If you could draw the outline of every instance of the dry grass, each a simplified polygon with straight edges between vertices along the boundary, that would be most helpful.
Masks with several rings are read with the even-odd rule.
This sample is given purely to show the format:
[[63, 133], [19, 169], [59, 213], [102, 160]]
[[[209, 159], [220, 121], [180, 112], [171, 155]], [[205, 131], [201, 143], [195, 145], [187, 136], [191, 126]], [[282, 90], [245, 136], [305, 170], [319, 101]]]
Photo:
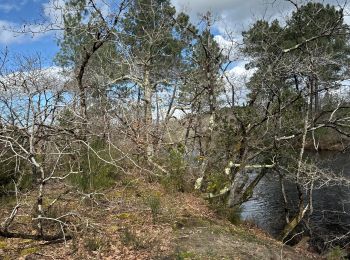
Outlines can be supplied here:
[[[79, 214], [80, 218], [71, 219], [71, 232], [74, 238], [64, 243], [53, 244], [29, 240], [17, 239], [0, 239], [0, 259], [280, 259], [282, 245], [258, 230], [254, 228], [233, 225], [228, 221], [219, 217], [208, 207], [207, 202], [193, 194], [183, 193], [167, 193], [162, 186], [156, 183], [148, 183], [143, 180], [131, 180], [126, 188], [125, 180], [106, 192], [104, 196], [98, 196], [94, 198], [83, 198], [69, 193], [58, 202], [66, 209]], [[282, 253], [283, 259], [300, 259], [300, 255], [306, 259], [316, 257], [305, 252], [297, 252], [285, 246]], [[29, 232], [34, 232], [28, 222], [31, 216], [23, 214], [14, 228]], [[152, 212], [152, 207], [147, 201], [150, 195], [159, 199], [159, 206], [156, 220]], [[52, 187], [50, 197], [57, 196], [58, 190]], [[1, 212], [1, 216], [8, 212], [10, 208]], [[29, 195], [28, 200], [35, 199]]]

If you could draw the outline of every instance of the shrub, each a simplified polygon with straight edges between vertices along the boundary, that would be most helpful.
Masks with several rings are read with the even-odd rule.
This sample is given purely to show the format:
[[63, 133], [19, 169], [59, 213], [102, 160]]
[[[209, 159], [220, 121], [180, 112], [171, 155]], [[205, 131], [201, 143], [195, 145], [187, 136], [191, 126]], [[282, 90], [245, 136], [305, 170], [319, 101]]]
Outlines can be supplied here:
[[227, 206], [227, 202], [226, 204], [225, 200], [214, 200], [216, 201], [211, 201], [210, 207], [214, 210], [215, 210], [217, 214], [230, 221], [233, 225], [241, 224], [242, 221], [241, 216], [242, 208], [240, 207], [234, 207], [232, 208]]
[[184, 159], [184, 148], [180, 145], [176, 148], [171, 148], [165, 160], [165, 164], [170, 174], [162, 178], [161, 182], [168, 191], [179, 191], [184, 192], [189, 190], [190, 188], [189, 182], [186, 178], [186, 163]]
[[155, 223], [161, 211], [161, 204], [160, 195], [158, 194], [150, 194], [150, 195], [146, 197], [145, 201], [146, 205], [150, 208], [152, 216], [153, 223]]
[[[76, 166], [79, 172], [70, 176], [70, 180], [74, 186], [75, 185], [80, 188], [84, 191], [89, 191], [103, 189], [108, 188], [114, 185], [116, 180], [119, 178], [119, 172], [117, 168], [113, 165], [109, 163], [110, 159], [110, 153], [106, 148], [104, 142], [100, 140], [97, 140], [91, 143], [91, 149], [86, 148], [82, 148], [80, 153], [77, 157], [78, 162]], [[116, 154], [111, 156], [117, 156]]]
[[132, 246], [137, 249], [141, 249], [146, 247], [145, 246], [140, 239], [136, 236], [134, 232], [130, 231], [129, 228], [122, 229], [121, 240], [123, 244], [128, 246]]
[[104, 245], [105, 244], [103, 240], [99, 237], [87, 237], [85, 241], [85, 248], [89, 250], [90, 251], [97, 251], [101, 250], [101, 249]]
[[341, 260], [346, 259], [347, 253], [342, 249], [338, 246], [334, 248], [329, 251], [327, 255], [327, 260]]

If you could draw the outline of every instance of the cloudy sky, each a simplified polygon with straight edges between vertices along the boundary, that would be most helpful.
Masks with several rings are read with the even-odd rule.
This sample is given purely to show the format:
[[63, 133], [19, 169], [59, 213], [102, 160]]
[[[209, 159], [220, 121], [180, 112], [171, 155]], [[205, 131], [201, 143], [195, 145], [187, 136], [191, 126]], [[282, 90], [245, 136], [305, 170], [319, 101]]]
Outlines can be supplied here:
[[[49, 21], [56, 19], [57, 12], [53, 12], [52, 3], [58, 4], [62, 4], [65, 0], [0, 0], [0, 51], [7, 47], [11, 52], [18, 53], [32, 54], [37, 52], [43, 54], [49, 61], [54, 56], [58, 49], [57, 47], [56, 32], [52, 32], [41, 34], [20, 35], [2, 29], [6, 27], [11, 27], [16, 29], [21, 28], [25, 22], [32, 21], [37, 21], [43, 18]], [[234, 32], [238, 37], [241, 31], [245, 29], [258, 18], [272, 19], [288, 15], [294, 7], [288, 1], [284, 0], [181, 0], [172, 0], [172, 3], [176, 6], [178, 11], [184, 11], [190, 14], [192, 21], [195, 23], [198, 19], [198, 15], [211, 11], [217, 22], [214, 30], [218, 37], [226, 31]], [[325, 0], [323, 2], [335, 4], [346, 0]], [[306, 0], [295, 0], [299, 2]], [[104, 0], [95, 0], [99, 2]]]

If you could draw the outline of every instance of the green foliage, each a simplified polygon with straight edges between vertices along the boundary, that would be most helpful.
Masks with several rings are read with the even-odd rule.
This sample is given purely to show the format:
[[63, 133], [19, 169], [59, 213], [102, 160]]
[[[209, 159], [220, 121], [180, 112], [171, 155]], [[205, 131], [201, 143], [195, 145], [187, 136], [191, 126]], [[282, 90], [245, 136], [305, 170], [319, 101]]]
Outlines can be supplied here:
[[[318, 55], [323, 56], [327, 53], [327, 59], [331, 60], [331, 62], [320, 62], [317, 64], [318, 76], [320, 81], [331, 80], [335, 83], [335, 79], [342, 75], [342, 66], [349, 61], [348, 55], [350, 50], [350, 47], [348, 42], [349, 38], [348, 34], [344, 33], [348, 30], [348, 26], [344, 22], [343, 14], [341, 10], [337, 10], [334, 6], [311, 2], [303, 6], [302, 5], [298, 11], [293, 12], [292, 17], [287, 21], [288, 27], [286, 31], [286, 46], [291, 47], [296, 44], [302, 42], [315, 36], [315, 31], [320, 29], [324, 30], [328, 29], [328, 33], [332, 32], [329, 37], [321, 37], [308, 43], [306, 47], [313, 50], [314, 55]], [[301, 49], [297, 54], [304, 52]]]
[[[129, 9], [122, 21], [123, 30], [125, 31], [126, 35], [122, 40], [128, 46], [133, 54], [133, 56], [139, 59], [148, 59], [148, 57], [153, 57], [149, 64], [149, 68], [153, 73], [154, 78], [166, 69], [175, 65], [176, 63], [181, 62], [181, 52], [186, 45], [181, 35], [187, 31], [176, 26], [173, 20], [174, 16], [183, 26], [187, 26], [189, 22], [188, 16], [182, 13], [181, 12], [177, 18], [175, 9], [171, 4], [169, 0], [158, 0], [154, 1], [142, 0], [132, 0]], [[151, 38], [143, 36], [148, 34]]]
[[211, 206], [218, 214], [232, 223], [232, 224], [237, 225], [242, 223], [241, 215], [242, 209], [241, 207], [234, 207], [232, 208], [227, 206], [227, 203], [226, 203], [222, 201], [218, 201], [214, 202], [216, 203], [212, 202]]
[[[10, 147], [5, 143], [1, 143], [0, 146], [1, 161], [0, 162], [0, 196], [2, 195], [9, 194], [9, 192], [14, 192], [15, 188], [15, 182], [17, 185], [17, 189], [26, 188], [31, 184], [31, 180], [30, 176], [28, 176], [31, 172], [31, 168], [29, 168], [27, 162], [19, 157], [15, 156]], [[22, 145], [26, 147], [24, 138], [22, 138], [21, 134], [16, 131], [14, 131], [13, 137]], [[1, 122], [0, 124], [0, 131], [1, 129]]]
[[327, 260], [343, 260], [347, 259], [347, 255], [346, 251], [342, 249], [338, 246], [334, 248], [329, 251], [326, 256], [327, 258]]
[[[56, 63], [64, 67], [70, 67], [79, 65], [84, 56], [84, 52], [91, 49], [91, 47], [97, 39], [97, 37], [101, 37], [101, 33], [106, 30], [104, 22], [96, 11], [88, 5], [86, 0], [70, 0], [65, 2], [65, 10], [63, 18], [65, 28], [63, 38], [58, 41], [58, 45], [60, 46], [60, 50], [56, 56]], [[104, 61], [102, 65], [99, 61], [98, 57], [94, 58], [94, 62], [104, 66], [109, 65]], [[109, 48], [104, 46], [101, 48]], [[105, 50], [105, 54], [109, 52]], [[100, 52], [104, 54], [104, 51]]]
[[4, 189], [7, 185], [11, 184], [12, 180], [16, 179], [15, 173], [16, 165], [16, 161], [14, 160], [15, 159], [9, 158], [5, 160], [3, 160], [0, 164], [0, 187], [4, 187]]
[[186, 72], [189, 74], [184, 85], [181, 86], [180, 101], [186, 103], [192, 103], [193, 108], [195, 113], [206, 113], [208, 112], [213, 113], [219, 106], [221, 100], [220, 95], [223, 94], [224, 87], [224, 83], [222, 79], [221, 69], [227, 61], [227, 57], [223, 53], [218, 43], [214, 40], [214, 36], [211, 32], [210, 24], [211, 22], [209, 16], [206, 21], [208, 26], [202, 32], [198, 33], [198, 38], [194, 43], [193, 51], [185, 58], [191, 59], [189, 60]]
[[[340, 80], [348, 75], [347, 65], [349, 61], [350, 46], [349, 41], [349, 36], [346, 32], [349, 26], [344, 23], [342, 11], [332, 6], [319, 3], [309, 2], [293, 12], [291, 17], [286, 20], [286, 26], [282, 27], [277, 19], [270, 23], [264, 20], [257, 21], [248, 31], [243, 33], [244, 46], [242, 51], [252, 59], [247, 65], [247, 69], [256, 69], [247, 85], [250, 90], [249, 97], [249, 103], [270, 110], [269, 114], [278, 114], [284, 122], [280, 126], [276, 120], [279, 133], [297, 132], [300, 127], [299, 120], [306, 108], [306, 97], [312, 92], [310, 99], [312, 111], [318, 111], [321, 105], [319, 92], [323, 89], [338, 88]], [[283, 114], [279, 114], [280, 108], [284, 108]]]
[[21, 190], [30, 188], [33, 182], [32, 170], [26, 163], [19, 159], [9, 156], [8, 157], [4, 157], [0, 163], [0, 196], [14, 192], [15, 188], [15, 183], [17, 184], [17, 188]]
[[152, 216], [153, 222], [155, 223], [158, 218], [158, 217], [161, 212], [161, 204], [160, 195], [158, 194], [149, 194], [145, 199], [145, 204], [150, 208]]
[[181, 260], [196, 259], [196, 254], [192, 252], [188, 251], [180, 251], [176, 253], [176, 255], [175, 259], [177, 260]]
[[60, 117], [58, 119], [59, 125], [63, 128], [70, 128], [72, 125], [75, 119], [74, 112], [69, 109], [65, 109], [60, 115]]
[[140, 249], [145, 248], [145, 246], [141, 240], [137, 237], [135, 233], [128, 228], [124, 228], [122, 231], [121, 238], [121, 240], [123, 244], [128, 246], [132, 246], [136, 249]]
[[116, 180], [119, 178], [119, 170], [111, 163], [107, 163], [111, 160], [111, 156], [117, 156], [117, 152], [115, 150], [112, 155], [105, 146], [104, 142], [100, 140], [96, 140], [91, 144], [91, 148], [82, 148], [80, 153], [77, 159], [78, 163], [77, 165], [79, 172], [71, 175], [69, 178], [73, 185], [75, 185], [80, 188], [84, 191], [91, 191], [108, 188], [114, 185]]
[[105, 244], [105, 243], [101, 237], [93, 236], [91, 237], [87, 237], [85, 240], [85, 248], [89, 250], [90, 251], [97, 251], [101, 250], [101, 249]]
[[39, 251], [39, 248], [35, 247], [28, 247], [30, 248], [26, 248], [20, 251], [20, 256], [23, 257], [33, 254], [34, 254]]
[[268, 63], [266, 62], [272, 62], [278, 55], [280, 50], [280, 46], [283, 41], [283, 30], [279, 24], [277, 20], [272, 21], [270, 25], [266, 20], [259, 20], [253, 25], [251, 29], [247, 31], [242, 33], [243, 35], [244, 46], [243, 51], [247, 54], [251, 55], [254, 59], [246, 66], [248, 69], [253, 67], [264, 68]]
[[179, 191], [184, 192], [189, 190], [189, 180], [186, 179], [186, 174], [187, 166], [184, 157], [184, 148], [180, 145], [176, 148], [171, 148], [166, 158], [164, 163], [169, 171], [170, 175], [162, 177], [161, 182], [168, 191]]
[[[222, 159], [222, 157], [227, 159], [232, 160], [235, 155], [237, 151], [238, 146], [240, 137], [239, 136], [238, 125], [232, 115], [232, 111], [229, 109], [223, 109], [220, 115], [217, 116], [217, 123], [215, 131], [214, 139], [216, 144], [212, 157], [216, 157]], [[222, 165], [221, 168], [226, 167]]]
[[[88, 63], [84, 65], [84, 84], [89, 85], [89, 91], [85, 94], [89, 95], [91, 103], [98, 104], [95, 106], [89, 106], [89, 114], [97, 114], [97, 116], [101, 116], [104, 110], [107, 105], [108, 93], [112, 87], [109, 83], [111, 78], [118, 78], [123, 72], [123, 67], [115, 65], [114, 61], [119, 60], [119, 55], [111, 31], [115, 31], [113, 27], [109, 27], [105, 20], [101, 18], [99, 12], [94, 9], [86, 0], [69, 0], [65, 2], [63, 19], [65, 28], [63, 36], [58, 42], [60, 49], [55, 58], [56, 64], [70, 71], [73, 68], [79, 68], [82, 64], [88, 60]], [[103, 44], [96, 49], [96, 42], [103, 42]], [[72, 117], [72, 113], [65, 116]]]
[[19, 189], [25, 190], [26, 189], [30, 189], [32, 186], [34, 181], [34, 177], [31, 172], [26, 171], [25, 174], [24, 172], [21, 178], [21, 181], [19, 183]]
[[[145, 83], [140, 85], [136, 82], [139, 86], [142, 94], [151, 93], [149, 98], [152, 99], [153, 92], [164, 90], [169, 91], [173, 88], [170, 83], [177, 79], [178, 71], [183, 71], [186, 66], [186, 62], [185, 57], [189, 51], [189, 46], [194, 37], [188, 32], [187, 28], [193, 28], [189, 22], [189, 17], [183, 13], [177, 14], [175, 8], [169, 0], [157, 0], [153, 1], [143, 0], [132, 0], [126, 13], [121, 22], [121, 28], [124, 36], [120, 38], [121, 43], [128, 52], [128, 56], [123, 58], [128, 60], [129, 56], [133, 57], [133, 62], [144, 75], [142, 79]], [[129, 63], [125, 65], [129, 68]]]
[[215, 194], [218, 194], [220, 190], [221, 190], [231, 183], [230, 182], [229, 176], [228, 176], [222, 171], [218, 172], [214, 171], [212, 171], [208, 177], [208, 179], [207, 192]]

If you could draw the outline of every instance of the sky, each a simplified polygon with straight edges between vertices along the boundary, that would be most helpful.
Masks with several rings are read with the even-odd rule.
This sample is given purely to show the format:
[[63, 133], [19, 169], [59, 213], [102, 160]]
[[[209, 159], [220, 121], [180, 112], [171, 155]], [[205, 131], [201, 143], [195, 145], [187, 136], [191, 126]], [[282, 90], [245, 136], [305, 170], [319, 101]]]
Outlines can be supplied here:
[[[49, 66], [58, 50], [57, 39], [60, 35], [60, 31], [49, 31], [42, 34], [30, 34], [24, 35], [13, 32], [22, 29], [24, 24], [26, 24], [45, 20], [46, 24], [57, 20], [57, 13], [52, 7], [58, 5], [62, 5], [65, 0], [0, 0], [0, 52], [7, 48], [12, 53], [18, 53], [28, 55], [41, 54]], [[171, 0], [178, 11], [185, 11], [190, 15], [192, 22], [196, 23], [200, 14], [211, 11], [216, 21], [214, 31], [218, 40], [224, 44], [223, 35], [227, 32], [232, 32], [238, 39], [243, 30], [247, 29], [255, 20], [263, 18], [268, 19], [280, 18], [289, 14], [293, 9], [293, 5], [285, 0], [181, 0]], [[322, 2], [337, 4], [337, 1], [342, 2], [341, 0], [326, 0]], [[300, 3], [305, 0], [295, 0]], [[10, 27], [13, 30], [3, 30]], [[34, 25], [33, 29], [39, 28]], [[102, 0], [95, 0], [98, 2], [104, 1]]]
[[[23, 54], [28, 55], [41, 54], [45, 60], [47, 60], [49, 64], [55, 54], [58, 50], [57, 44], [57, 40], [54, 33], [36, 34], [26, 34], [26, 35], [15, 33], [23, 28], [24, 24], [26, 24], [41, 21], [44, 17], [47, 21], [48, 17], [44, 15], [44, 9], [49, 1], [45, 0], [0, 0], [0, 51], [2, 51], [6, 48], [13, 54]], [[12, 28], [9, 30], [5, 30], [5, 28]]]

